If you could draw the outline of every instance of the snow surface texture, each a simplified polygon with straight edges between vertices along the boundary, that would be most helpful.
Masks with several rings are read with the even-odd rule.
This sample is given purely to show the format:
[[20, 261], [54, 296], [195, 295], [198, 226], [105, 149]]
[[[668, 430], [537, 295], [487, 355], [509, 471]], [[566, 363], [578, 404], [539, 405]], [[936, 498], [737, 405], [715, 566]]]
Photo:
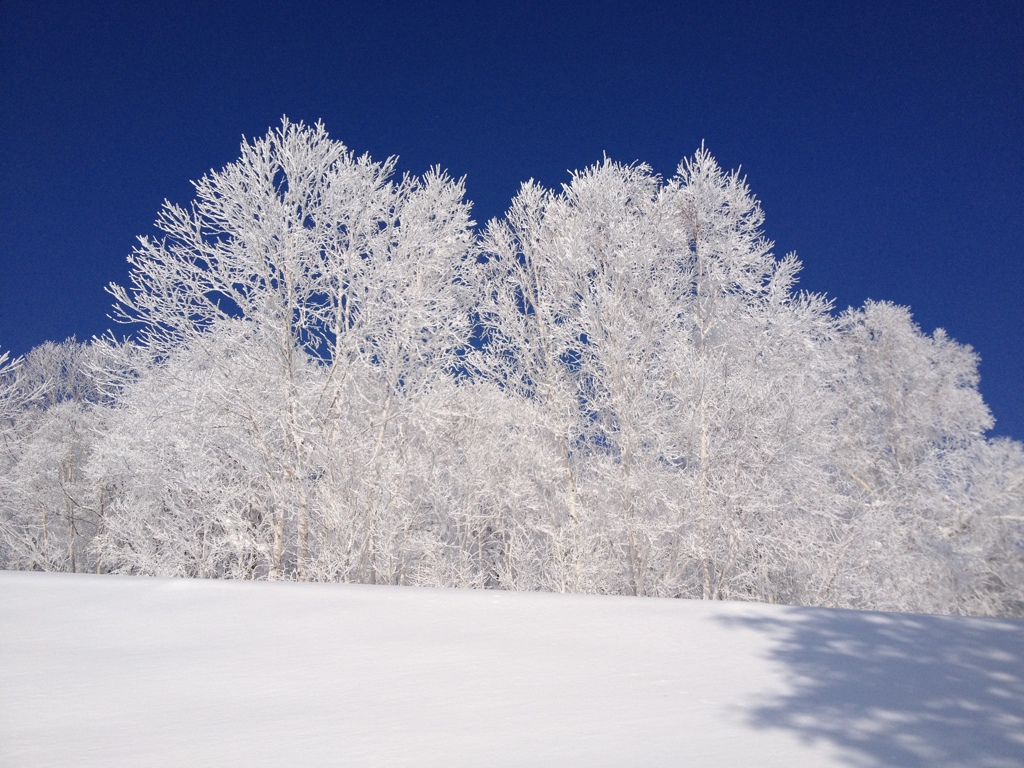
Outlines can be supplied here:
[[287, 584], [0, 572], [0, 763], [5, 766], [644, 766], [1024, 766], [1024, 621], [873, 613], [721, 602], [347, 585]]

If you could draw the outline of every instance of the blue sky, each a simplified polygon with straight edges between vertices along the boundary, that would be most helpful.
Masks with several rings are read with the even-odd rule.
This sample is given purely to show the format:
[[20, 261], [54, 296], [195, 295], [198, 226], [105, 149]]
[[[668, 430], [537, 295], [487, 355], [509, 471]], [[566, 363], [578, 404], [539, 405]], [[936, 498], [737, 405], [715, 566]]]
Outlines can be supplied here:
[[766, 213], [765, 229], [780, 254], [795, 250], [805, 265], [800, 287], [830, 295], [841, 309], [873, 297], [909, 305], [925, 331], [940, 327], [981, 353], [982, 392], [998, 420], [994, 433], [1024, 439], [1024, 49], [1024, 5], [1018, 2], [846, 3], [490, 3], [486, 2], [62, 3], [3, 0], [0, 11], [0, 348], [19, 354], [46, 340], [89, 337], [111, 327], [106, 283], [127, 281], [127, 257], [138, 235], [149, 233], [162, 200], [189, 201], [191, 180], [236, 159], [241, 136], [261, 136], [285, 114], [295, 121], [323, 120], [332, 136], [379, 159], [397, 153], [400, 169], [420, 173], [435, 163], [464, 176], [478, 222], [502, 214], [521, 182], [533, 177], [552, 187], [600, 157], [647, 162], [666, 177], [704, 141], [725, 168], [741, 166]]

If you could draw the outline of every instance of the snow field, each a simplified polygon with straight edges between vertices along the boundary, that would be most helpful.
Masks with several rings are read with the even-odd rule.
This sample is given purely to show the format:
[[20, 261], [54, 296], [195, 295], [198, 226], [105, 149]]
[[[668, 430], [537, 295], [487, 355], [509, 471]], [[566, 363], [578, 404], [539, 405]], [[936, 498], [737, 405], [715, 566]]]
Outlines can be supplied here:
[[742, 603], [348, 585], [216, 581], [0, 572], [0, 765], [7, 766], [589, 766], [1024, 766], [1024, 622], [798, 608]]

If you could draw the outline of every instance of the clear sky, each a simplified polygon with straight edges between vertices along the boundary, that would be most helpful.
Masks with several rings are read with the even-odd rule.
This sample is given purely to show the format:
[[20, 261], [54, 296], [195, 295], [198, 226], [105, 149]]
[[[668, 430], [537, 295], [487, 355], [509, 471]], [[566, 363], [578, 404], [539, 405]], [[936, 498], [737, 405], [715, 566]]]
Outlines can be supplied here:
[[323, 121], [333, 137], [378, 159], [397, 153], [401, 170], [421, 173], [434, 163], [465, 176], [478, 222], [502, 214], [521, 182], [533, 177], [552, 187], [600, 157], [647, 162], [666, 177], [704, 141], [725, 168], [741, 166], [766, 213], [766, 231], [779, 255], [794, 250], [805, 263], [801, 288], [829, 294], [841, 309], [873, 297], [909, 305], [926, 332], [940, 326], [981, 353], [982, 393], [998, 419], [994, 432], [1024, 440], [1024, 4], [1018, 2], [843, 3], [395, 2], [66, 2], [2, 0], [0, 18], [0, 348], [20, 355], [43, 341], [97, 335], [110, 327], [107, 282], [125, 282], [135, 236], [149, 233], [162, 200], [188, 203], [193, 180], [236, 159], [242, 136], [261, 136], [285, 114], [295, 121]]

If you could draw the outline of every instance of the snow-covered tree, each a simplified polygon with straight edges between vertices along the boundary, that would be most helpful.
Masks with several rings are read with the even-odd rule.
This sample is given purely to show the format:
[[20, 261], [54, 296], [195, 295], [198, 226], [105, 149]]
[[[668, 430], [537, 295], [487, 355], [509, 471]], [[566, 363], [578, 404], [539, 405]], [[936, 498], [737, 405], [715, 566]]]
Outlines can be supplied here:
[[[821, 297], [793, 294], [796, 258], [775, 259], [761, 232], [761, 209], [738, 174], [725, 174], [703, 149], [665, 185], [645, 166], [624, 166], [607, 161], [575, 175], [560, 195], [526, 184], [503, 222], [491, 222], [484, 245], [494, 258], [488, 331], [493, 367], [503, 385], [537, 403], [563, 467], [552, 529], [578, 538], [563, 549], [581, 572], [598, 575], [586, 588], [644, 593], [777, 598], [777, 570], [787, 559], [781, 533], [794, 519], [820, 513], [807, 491], [824, 486], [820, 446], [826, 401], [819, 396], [828, 376], [820, 351], [831, 330], [827, 304]], [[603, 558], [603, 567], [583, 566], [582, 560]]]
[[957, 592], [955, 610], [963, 614], [1024, 616], [1024, 444], [1005, 438], [973, 442], [971, 449], [958, 455], [960, 471], [957, 515], [940, 532], [956, 549], [959, 554], [955, 582]]
[[840, 319], [841, 333], [837, 340], [841, 378], [838, 391], [842, 408], [835, 414], [835, 481], [844, 498], [842, 536], [821, 599], [858, 607], [943, 612], [958, 611], [973, 592], [965, 573], [978, 571], [980, 552], [966, 532], [973, 527], [987, 529], [982, 477], [987, 483], [992, 449], [983, 436], [994, 422], [978, 391], [977, 354], [949, 338], [941, 328], [928, 337], [913, 322], [908, 309], [883, 302], [868, 302], [862, 309], [845, 313]]
[[[391, 182], [395, 159], [380, 163], [356, 155], [328, 137], [322, 125], [308, 127], [286, 121], [262, 139], [243, 144], [240, 159], [196, 182], [196, 200], [189, 209], [166, 203], [157, 221], [162, 239], [143, 238], [132, 257], [131, 288], [111, 287], [121, 321], [140, 324], [139, 339], [159, 367], [184, 350], [217, 371], [211, 378], [224, 403], [246, 426], [235, 438], [250, 442], [266, 462], [259, 480], [268, 484], [264, 501], [272, 535], [269, 573], [279, 579], [292, 568], [299, 579], [309, 577], [312, 481], [322, 475], [314, 456], [328, 442], [345, 437], [352, 408], [369, 418], [372, 434], [360, 436], [360, 449], [374, 455], [394, 436], [391, 427], [404, 399], [457, 366], [469, 332], [469, 296], [463, 275], [470, 261], [470, 222], [462, 184], [437, 171]], [[352, 389], [348, 380], [356, 373], [369, 376], [376, 386]], [[388, 514], [389, 510], [346, 509], [349, 515]], [[167, 404], [172, 410], [187, 407], [181, 400]]]
[[[636, 300], [615, 304], [615, 291], [621, 299], [656, 278], [647, 272], [656, 267], [657, 237], [652, 217], [658, 185], [646, 166], [627, 167], [608, 162], [576, 175], [560, 195], [531, 182], [523, 186], [504, 220], [489, 223], [484, 246], [490, 258], [489, 300], [481, 312], [487, 329], [489, 371], [508, 393], [528, 400], [537, 412], [541, 427], [536, 436], [547, 455], [557, 457], [558, 465], [545, 472], [548, 519], [533, 520], [533, 545], [555, 569], [554, 581], [567, 590], [620, 590], [623, 556], [630, 568], [636, 559], [635, 543], [619, 540], [609, 526], [623, 522], [622, 515], [608, 516], [609, 508], [599, 500], [592, 476], [598, 458], [621, 449], [610, 441], [622, 422], [630, 440], [634, 421], [617, 419], [607, 406], [609, 380], [601, 365], [611, 365], [616, 385], [643, 368], [649, 349], [633, 347], [624, 358], [621, 325], [637, 320], [643, 329], [664, 319], [635, 317], [643, 309]], [[632, 505], [631, 488], [621, 487], [621, 496]], [[626, 472], [634, 465], [627, 445]]]
[[739, 172], [724, 173], [704, 148], [682, 164], [662, 195], [672, 246], [678, 257], [688, 291], [671, 346], [672, 369], [665, 384], [673, 404], [669, 430], [675, 454], [686, 462], [675, 494], [688, 500], [677, 506], [687, 525], [680, 530], [682, 554], [697, 570], [685, 572], [684, 590], [705, 597], [754, 599], [803, 602], [809, 573], [816, 567], [812, 542], [822, 547], [832, 510], [821, 452], [830, 439], [825, 426], [832, 401], [824, 396], [832, 376], [826, 350], [833, 327], [825, 298], [793, 290], [800, 265], [793, 254], [777, 260], [762, 232], [764, 215]]
[[93, 446], [104, 428], [107, 410], [105, 397], [98, 385], [100, 360], [95, 346], [76, 342], [73, 338], [58, 344], [47, 342], [35, 348], [0, 375], [4, 391], [3, 471], [0, 475], [0, 506], [6, 513], [0, 520], [0, 559], [7, 567], [74, 572], [95, 567], [90, 546], [100, 524], [104, 502], [102, 490], [93, 482], [86, 468]]

